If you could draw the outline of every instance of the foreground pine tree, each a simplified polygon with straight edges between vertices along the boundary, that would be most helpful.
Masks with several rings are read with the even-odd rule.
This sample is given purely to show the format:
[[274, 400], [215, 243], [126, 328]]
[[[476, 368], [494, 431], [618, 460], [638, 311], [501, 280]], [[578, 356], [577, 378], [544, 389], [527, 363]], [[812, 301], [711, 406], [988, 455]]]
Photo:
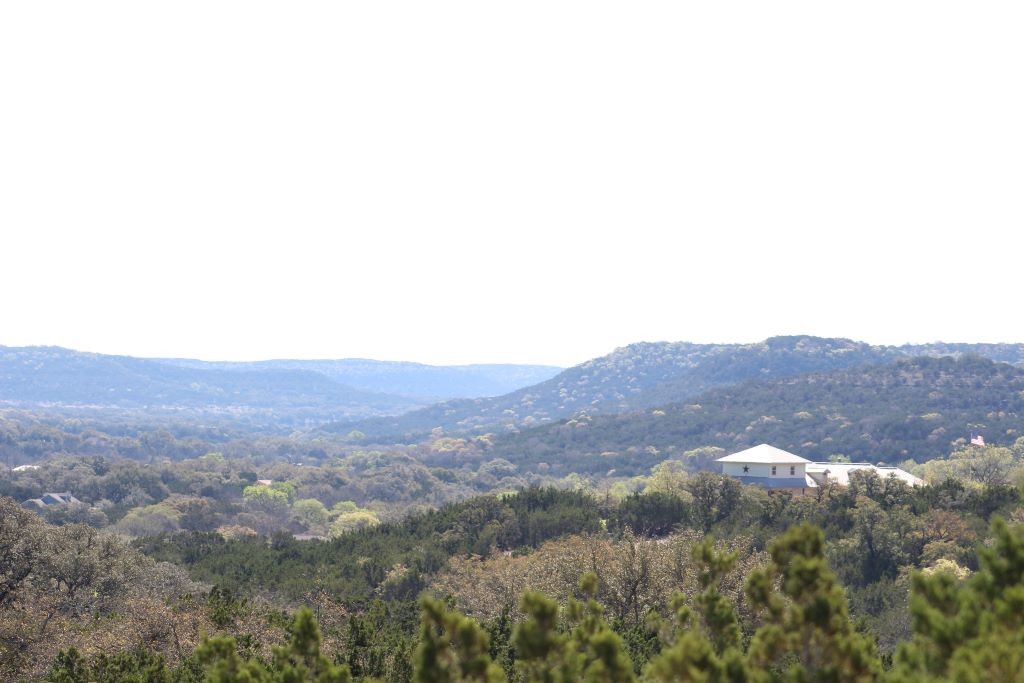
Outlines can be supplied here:
[[457, 613], [447, 611], [439, 601], [424, 598], [422, 602], [423, 609], [420, 644], [416, 652], [414, 680], [418, 683], [457, 683], [462, 682], [497, 683], [505, 680], [504, 673], [489, 657], [489, 640], [485, 631], [473, 620]]
[[292, 639], [286, 646], [275, 648], [271, 663], [267, 665], [255, 659], [244, 659], [239, 656], [234, 639], [229, 637], [218, 637], [206, 640], [196, 651], [197, 658], [205, 666], [207, 683], [351, 683], [351, 676], [346, 666], [333, 663], [320, 652], [320, 634], [314, 615], [308, 608], [298, 610], [292, 625]]
[[653, 658], [645, 669], [644, 680], [653, 683], [697, 682], [708, 683], [745, 682], [751, 679], [740, 646], [740, 633], [733, 604], [719, 590], [718, 586], [734, 565], [737, 557], [736, 553], [717, 553], [710, 538], [694, 547], [693, 557], [700, 567], [699, 582], [703, 590], [695, 600], [696, 613], [686, 602], [684, 595], [677, 594], [673, 601], [675, 624], [674, 641]]
[[767, 568], [753, 572], [747, 582], [747, 593], [752, 602], [761, 609], [764, 623], [755, 633], [747, 654], [748, 664], [754, 680], [775, 681], [857, 682], [875, 680], [880, 672], [879, 661], [872, 642], [856, 631], [850, 618], [843, 589], [827, 565], [824, 555], [825, 544], [823, 532], [807, 523], [793, 527], [771, 544], [770, 551], [772, 562]]
[[603, 616], [603, 608], [591, 597], [597, 593], [597, 576], [588, 573], [581, 579], [580, 590], [587, 597], [583, 602], [570, 598], [560, 621], [558, 604], [539, 593], [529, 593], [524, 597], [522, 607], [528, 618], [516, 627], [513, 637], [513, 644], [519, 656], [518, 665], [525, 681], [544, 683], [570, 683], [574, 681], [584, 681], [596, 683], [629, 682], [634, 680], [632, 664], [625, 650], [622, 640], [608, 625]]
[[921, 573], [913, 578], [911, 607], [915, 637], [898, 650], [895, 665], [889, 680], [902, 682], [914, 681], [1024, 681], [1024, 527], [1011, 527], [998, 517], [992, 524], [994, 543], [979, 550], [980, 570], [962, 584], [951, 574], [943, 572]]

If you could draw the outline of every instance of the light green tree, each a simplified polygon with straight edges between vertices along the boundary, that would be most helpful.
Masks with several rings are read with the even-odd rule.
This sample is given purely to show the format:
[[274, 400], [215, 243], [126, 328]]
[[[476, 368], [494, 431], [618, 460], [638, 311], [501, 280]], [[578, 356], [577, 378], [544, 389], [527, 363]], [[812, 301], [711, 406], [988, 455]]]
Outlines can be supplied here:
[[379, 525], [380, 521], [376, 514], [369, 510], [360, 510], [341, 514], [331, 523], [330, 532], [332, 536], [337, 536], [354, 531]]
[[250, 508], [275, 515], [284, 513], [289, 508], [288, 497], [285, 492], [261, 485], [254, 485], [243, 488], [243, 500]]
[[325, 506], [318, 499], [302, 499], [295, 502], [292, 507], [292, 515], [309, 529], [320, 531], [325, 530], [330, 520], [330, 514]]
[[678, 460], [666, 460], [651, 468], [651, 476], [647, 479], [645, 491], [665, 493], [682, 497], [685, 500], [692, 500], [691, 494], [685, 489], [689, 476], [683, 463]]

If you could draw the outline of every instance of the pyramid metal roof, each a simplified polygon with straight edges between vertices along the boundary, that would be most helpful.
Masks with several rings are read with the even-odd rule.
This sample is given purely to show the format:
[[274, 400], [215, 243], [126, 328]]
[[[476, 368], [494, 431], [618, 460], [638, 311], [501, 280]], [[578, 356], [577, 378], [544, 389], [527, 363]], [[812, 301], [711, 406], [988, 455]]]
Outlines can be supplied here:
[[778, 448], [765, 444], [761, 444], [751, 448], [717, 459], [717, 462], [730, 462], [764, 464], [805, 464], [811, 461]]

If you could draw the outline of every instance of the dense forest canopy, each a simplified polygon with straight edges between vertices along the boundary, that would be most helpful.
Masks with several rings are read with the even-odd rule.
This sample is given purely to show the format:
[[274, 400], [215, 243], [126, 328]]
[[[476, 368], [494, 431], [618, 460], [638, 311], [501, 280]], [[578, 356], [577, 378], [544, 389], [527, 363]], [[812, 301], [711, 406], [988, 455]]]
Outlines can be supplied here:
[[596, 416], [586, 411], [566, 421], [509, 435], [500, 435], [495, 442], [494, 453], [524, 468], [543, 461], [555, 471], [638, 473], [667, 456], [704, 446], [717, 446], [731, 453], [759, 443], [769, 443], [820, 462], [839, 455], [855, 461], [899, 463], [908, 460], [927, 462], [970, 438], [972, 430], [982, 434], [992, 443], [1010, 444], [1024, 433], [1024, 369], [970, 355], [960, 358], [923, 358], [774, 380], [758, 380], [706, 392], [687, 403], [664, 406], [648, 411]]
[[[971, 661], [990, 672], [1017, 665], [985, 656], [984, 642], [1011, 644], [1020, 638], [1020, 621], [982, 619], [1024, 581], [1024, 565], [1017, 567], [1024, 543], [1020, 490], [1005, 486], [965, 486], [956, 480], [918, 489], [868, 474], [853, 477], [850, 487], [834, 487], [805, 498], [743, 486], [722, 475], [700, 474], [618, 500], [553, 489], [525, 489], [510, 495], [481, 497], [391, 522], [349, 531], [330, 541], [298, 541], [286, 535], [230, 538], [218, 533], [184, 531], [139, 539], [130, 544], [81, 524], [50, 525], [9, 498], [0, 500], [0, 673], [33, 679], [126, 681], [146, 670], [153, 680], [249, 680], [239, 673], [250, 669], [270, 678], [306, 666], [299, 677], [265, 680], [318, 680], [310, 671], [328, 671], [341, 680], [476, 680], [466, 668], [485, 663], [494, 679], [531, 680], [561, 670], [570, 678], [601, 667], [615, 667], [603, 680], [679, 680], [681, 661], [706, 674], [735, 666], [745, 680], [781, 680], [805, 670], [815, 680], [908, 680], [900, 676], [953, 676]], [[950, 599], [972, 607], [966, 611], [948, 612]], [[960, 629], [951, 649], [943, 638], [950, 628]]]
[[912, 357], [959, 357], [970, 354], [1019, 366], [1024, 364], [1024, 344], [938, 344], [896, 347], [871, 345], [845, 339], [793, 336], [771, 338], [756, 344], [695, 344], [683, 342], [634, 344], [566, 370], [547, 381], [499, 397], [450, 401], [393, 417], [380, 417], [332, 426], [333, 430], [343, 434], [355, 429], [373, 440], [413, 440], [438, 427], [451, 434], [497, 432], [527, 428], [571, 417], [576, 414], [614, 414], [690, 400], [708, 390], [753, 380], [790, 378], [811, 373], [825, 373], [868, 365], [888, 364]]
[[[156, 376], [146, 367], [115, 363], [143, 391], [163, 392], [179, 406], [83, 405], [6, 404], [0, 411], [0, 615], [0, 679], [53, 681], [558, 680], [970, 680], [965, 671], [1016, 678], [1021, 624], [1003, 616], [1023, 576], [1016, 566], [1024, 519], [1024, 374], [1016, 346], [873, 347], [845, 341], [789, 336], [751, 345], [634, 345], [516, 394], [519, 408], [500, 408], [509, 397], [441, 405], [410, 417], [418, 426], [396, 438], [347, 426], [322, 430], [301, 387], [264, 404], [286, 417], [269, 428], [255, 405], [273, 392], [274, 378], [347, 371], [253, 364], [228, 369], [168, 361]], [[805, 497], [743, 485], [717, 473], [716, 458], [763, 441], [816, 460], [882, 460], [911, 470], [929, 484], [919, 488], [855, 471], [848, 487], [828, 485]], [[237, 392], [220, 413], [203, 406], [213, 385], [185, 386], [182, 372], [231, 374]], [[43, 365], [39, 388], [60, 390], [61, 370]], [[98, 391], [105, 381], [100, 373], [76, 391]], [[54, 491], [72, 495], [69, 503], [42, 502]]]

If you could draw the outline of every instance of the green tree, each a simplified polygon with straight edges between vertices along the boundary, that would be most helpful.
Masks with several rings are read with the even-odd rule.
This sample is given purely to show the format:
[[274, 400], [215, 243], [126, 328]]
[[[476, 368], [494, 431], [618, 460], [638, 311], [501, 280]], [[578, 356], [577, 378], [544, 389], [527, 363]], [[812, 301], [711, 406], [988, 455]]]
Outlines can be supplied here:
[[359, 511], [345, 513], [338, 516], [331, 525], [330, 530], [331, 536], [338, 536], [354, 531], [379, 525], [380, 521], [376, 514], [369, 510], [357, 510]]
[[682, 461], [669, 459], [655, 465], [651, 470], [651, 474], [646, 483], [645, 492], [657, 492], [672, 495], [690, 497], [685, 487], [689, 476]]
[[316, 499], [302, 499], [295, 502], [292, 507], [292, 515], [304, 525], [307, 529], [320, 530], [325, 529], [330, 519], [330, 514], [322, 502]]
[[593, 574], [587, 574], [580, 580], [580, 589], [587, 598], [582, 602], [570, 598], [565, 608], [565, 624], [560, 624], [557, 603], [538, 593], [529, 592], [524, 595], [521, 608], [528, 618], [516, 626], [513, 635], [513, 644], [519, 656], [518, 666], [526, 681], [542, 683], [568, 683], [578, 681], [628, 683], [634, 680], [633, 667], [619, 635], [610, 629], [603, 617], [603, 609], [591, 596], [596, 595], [599, 579]]
[[748, 663], [752, 670], [761, 672], [755, 678], [771, 680], [770, 671], [781, 670], [780, 681], [873, 681], [879, 674], [879, 662], [872, 643], [855, 629], [850, 619], [843, 589], [827, 566], [824, 555], [824, 535], [821, 530], [808, 524], [800, 524], [792, 528], [770, 545], [771, 564], [750, 574], [746, 589], [751, 602], [762, 610], [763, 624], [754, 635], [748, 650]]
[[0, 498], [0, 609], [16, 594], [19, 588], [31, 575], [39, 563], [46, 548], [44, 526], [36, 515], [22, 508], [12, 498]]
[[735, 510], [741, 499], [742, 491], [742, 486], [735, 478], [701, 471], [687, 482], [687, 488], [693, 497], [693, 503], [691, 508], [694, 520], [705, 533], [709, 532], [714, 524], [724, 519]]
[[251, 508], [273, 515], [282, 514], [288, 509], [289, 503], [288, 494], [284, 491], [261, 485], [245, 486], [243, 493], [243, 500]]
[[924, 680], [977, 682], [986, 681], [1024, 681], [1024, 527], [1008, 525], [997, 517], [992, 523], [993, 543], [979, 550], [980, 570], [964, 583], [953, 573], [942, 571], [924, 572], [913, 575], [911, 609], [915, 634], [912, 641], [899, 647], [890, 680], [904, 682]]
[[489, 640], [486, 632], [473, 620], [457, 613], [446, 610], [442, 603], [425, 597], [421, 603], [423, 612], [422, 617], [420, 644], [416, 651], [414, 680], [418, 683], [457, 683], [472, 681], [484, 683], [498, 683], [505, 680], [503, 672], [492, 660], [489, 653]]
[[692, 681], [741, 683], [750, 679], [744, 658], [739, 648], [740, 634], [733, 604], [718, 590], [718, 585], [732, 569], [737, 559], [737, 553], [717, 553], [710, 538], [693, 547], [693, 556], [700, 568], [698, 580], [703, 590], [695, 600], [700, 620], [699, 625], [693, 624], [693, 614], [683, 594], [675, 594], [672, 603], [676, 624], [676, 634], [673, 642], [650, 661], [644, 672], [646, 681], [653, 683], [682, 683]]
[[271, 662], [267, 665], [254, 658], [244, 659], [239, 655], [234, 638], [224, 636], [206, 639], [196, 651], [197, 658], [204, 665], [207, 683], [351, 683], [351, 674], [346, 666], [333, 663], [320, 652], [321, 637], [315, 618], [309, 609], [303, 608], [296, 613], [291, 625], [291, 640], [284, 646], [274, 648]]
[[88, 662], [73, 648], [59, 653], [55, 660], [53, 667], [44, 680], [48, 683], [176, 683], [180, 681], [197, 680], [188, 676], [190, 672], [187, 668], [183, 668], [180, 676], [174, 676], [172, 671], [166, 665], [162, 657], [151, 652], [140, 646], [130, 651], [118, 653], [112, 656], [101, 653], [92, 662]]

